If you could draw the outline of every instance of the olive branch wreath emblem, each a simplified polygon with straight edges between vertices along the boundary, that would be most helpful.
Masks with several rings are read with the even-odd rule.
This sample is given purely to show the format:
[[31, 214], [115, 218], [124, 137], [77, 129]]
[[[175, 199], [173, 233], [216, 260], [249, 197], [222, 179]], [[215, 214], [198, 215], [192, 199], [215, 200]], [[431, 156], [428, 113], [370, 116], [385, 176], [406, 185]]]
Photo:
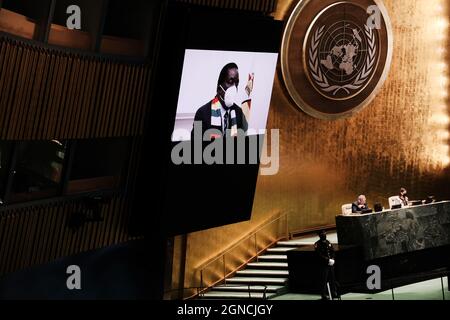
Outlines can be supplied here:
[[313, 77], [315, 83], [325, 92], [334, 92], [331, 94], [336, 95], [341, 90], [343, 90], [350, 94], [350, 90], [356, 90], [360, 89], [369, 77], [375, 65], [377, 48], [376, 46], [375, 35], [372, 29], [365, 25], [365, 33], [368, 39], [368, 53], [365, 64], [353, 82], [344, 86], [332, 85], [329, 84], [328, 80], [320, 68], [318, 52], [320, 40], [323, 35], [325, 25], [317, 29], [311, 40], [311, 45], [309, 49], [309, 64], [311, 76]]

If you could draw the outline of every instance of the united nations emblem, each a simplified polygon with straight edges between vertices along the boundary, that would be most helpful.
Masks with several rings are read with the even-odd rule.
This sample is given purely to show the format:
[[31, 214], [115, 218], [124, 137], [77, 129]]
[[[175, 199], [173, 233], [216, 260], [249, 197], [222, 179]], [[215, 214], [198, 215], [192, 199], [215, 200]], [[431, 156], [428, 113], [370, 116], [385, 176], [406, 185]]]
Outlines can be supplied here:
[[387, 77], [392, 57], [392, 33], [387, 12], [381, 1], [375, 0], [361, 0], [343, 1], [323, 0], [319, 1], [307, 0], [302, 0], [295, 6], [287, 24], [283, 40], [282, 51], [282, 71], [287, 89], [295, 103], [304, 111], [313, 116], [324, 119], [335, 119], [350, 116], [364, 107], [373, 99]]

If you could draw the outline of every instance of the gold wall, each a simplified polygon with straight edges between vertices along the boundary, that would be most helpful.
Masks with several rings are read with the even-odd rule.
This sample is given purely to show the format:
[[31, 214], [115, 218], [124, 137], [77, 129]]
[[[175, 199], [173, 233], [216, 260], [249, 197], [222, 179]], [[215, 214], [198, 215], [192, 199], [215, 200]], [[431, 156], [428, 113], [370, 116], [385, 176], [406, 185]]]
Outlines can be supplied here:
[[[293, 231], [320, 225], [333, 224], [335, 215], [340, 213], [342, 204], [353, 202], [359, 193], [365, 193], [371, 207], [376, 201], [388, 206], [387, 197], [396, 194], [401, 186], [407, 187], [410, 199], [422, 199], [431, 193], [439, 198], [450, 199], [449, 113], [447, 68], [449, 44], [449, 8], [446, 0], [384, 0], [392, 22], [394, 37], [394, 54], [390, 74], [383, 88], [374, 101], [357, 115], [349, 119], [334, 121], [317, 120], [298, 110], [291, 101], [284, 88], [279, 70], [275, 82], [268, 127], [280, 129], [280, 170], [277, 176], [259, 176], [251, 221], [195, 233], [188, 235], [186, 255], [185, 287], [197, 286], [199, 276], [197, 267], [218, 253], [276, 212], [289, 212], [289, 229]], [[286, 20], [286, 13], [295, 1], [289, 0], [279, 0], [275, 15], [275, 19]], [[174, 279], [178, 278], [179, 267], [175, 262], [173, 273]], [[183, 250], [175, 250], [174, 262], [178, 261]], [[176, 279], [173, 285], [178, 285]]]

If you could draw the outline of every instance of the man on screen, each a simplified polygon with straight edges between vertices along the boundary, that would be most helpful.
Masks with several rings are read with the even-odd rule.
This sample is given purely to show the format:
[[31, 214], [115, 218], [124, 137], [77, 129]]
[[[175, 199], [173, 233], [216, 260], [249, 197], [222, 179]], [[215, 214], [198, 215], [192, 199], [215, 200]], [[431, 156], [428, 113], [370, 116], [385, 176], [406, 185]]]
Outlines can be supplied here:
[[[213, 100], [198, 109], [195, 115], [194, 121], [202, 124], [202, 136], [208, 129], [216, 129], [221, 132], [221, 135], [213, 135], [207, 138], [218, 138], [222, 136], [236, 136], [239, 129], [245, 132], [248, 130], [248, 116], [251, 105], [250, 95], [253, 88], [253, 75], [249, 75], [249, 79], [245, 89], [248, 96], [247, 100], [239, 102], [238, 94], [239, 76], [238, 66], [234, 63], [229, 63], [222, 68], [218, 79], [216, 95]], [[244, 112], [244, 110], [247, 114], [247, 118]], [[242, 104], [238, 106], [236, 103]]]

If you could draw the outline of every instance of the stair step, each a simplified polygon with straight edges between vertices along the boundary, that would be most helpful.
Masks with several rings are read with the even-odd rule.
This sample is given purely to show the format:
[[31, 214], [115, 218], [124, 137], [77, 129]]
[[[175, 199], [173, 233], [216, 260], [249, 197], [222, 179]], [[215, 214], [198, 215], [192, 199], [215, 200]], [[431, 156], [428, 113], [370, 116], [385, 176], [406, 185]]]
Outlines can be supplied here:
[[287, 255], [283, 255], [279, 254], [281, 255], [263, 255], [258, 257], [258, 261], [263, 261], [265, 262], [270, 261], [274, 262], [272, 261], [282, 262], [287, 261]]
[[277, 243], [278, 246], [289, 247], [293, 247], [291, 246], [297, 247], [301, 246], [314, 245], [315, 242], [314, 241], [302, 240], [292, 240], [290, 241], [281, 241]]
[[245, 270], [237, 271], [236, 275], [239, 276], [261, 276], [266, 277], [264, 276], [273, 277], [288, 277], [289, 275], [289, 271], [287, 270], [275, 270], [255, 269], [247, 269]]
[[[253, 292], [264, 292], [264, 290], [269, 293], [277, 293], [277, 292], [286, 290], [286, 286], [276, 285], [266, 285], [268, 286], [260, 285], [251, 285], [250, 287], [250, 291]], [[212, 288], [212, 291], [232, 291], [241, 292], [243, 291], [248, 293], [249, 289], [249, 286], [243, 285], [232, 285], [229, 284], [225, 285], [220, 285]]]
[[269, 248], [267, 251], [267, 253], [274, 254], [286, 254], [287, 251], [290, 251], [295, 249], [295, 247], [276, 247], [272, 248]]
[[247, 268], [251, 269], [260, 268], [265, 269], [263, 268], [278, 269], [287, 269], [288, 267], [288, 263], [282, 262], [253, 262], [255, 263], [251, 263], [247, 264]]
[[[263, 299], [264, 297], [264, 293], [258, 292], [252, 292], [249, 296], [249, 293], [243, 292], [229, 292], [213, 291], [209, 291], [202, 296], [202, 299]], [[269, 299], [274, 297], [278, 294], [272, 293], [266, 293], [265, 299]]]
[[288, 279], [286, 278], [261, 277], [235, 277], [227, 279], [226, 278], [226, 283], [229, 284], [263, 284], [267, 285], [271, 284], [276, 285], [286, 285]]

